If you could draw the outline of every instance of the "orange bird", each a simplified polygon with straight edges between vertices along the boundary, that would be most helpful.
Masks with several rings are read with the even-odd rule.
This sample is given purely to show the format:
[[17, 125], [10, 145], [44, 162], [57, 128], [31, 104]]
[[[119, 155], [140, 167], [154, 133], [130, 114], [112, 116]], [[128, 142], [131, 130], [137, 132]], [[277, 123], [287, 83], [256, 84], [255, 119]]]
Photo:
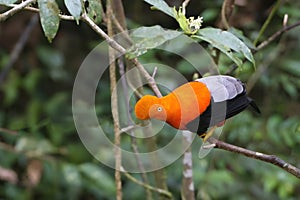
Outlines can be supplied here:
[[219, 126], [224, 124], [225, 120], [241, 112], [249, 106], [252, 106], [256, 112], [260, 113], [259, 109], [251, 98], [247, 97], [245, 85], [240, 80], [230, 76], [219, 75], [201, 78], [196, 80], [182, 85], [174, 90], [166, 96], [160, 98], [150, 95], [145, 95], [136, 103], [135, 110], [136, 117], [142, 120], [146, 120], [151, 118], [165, 121], [172, 126], [181, 130], [189, 130], [196, 133], [201, 137], [205, 136], [208, 128], [214, 126]]

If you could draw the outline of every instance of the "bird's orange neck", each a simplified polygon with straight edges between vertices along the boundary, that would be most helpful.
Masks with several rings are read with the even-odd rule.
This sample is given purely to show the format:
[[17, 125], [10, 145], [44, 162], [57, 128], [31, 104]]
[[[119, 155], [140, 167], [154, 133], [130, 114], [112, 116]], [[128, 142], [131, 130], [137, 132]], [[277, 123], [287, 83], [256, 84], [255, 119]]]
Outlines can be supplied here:
[[206, 110], [210, 103], [211, 98], [210, 93], [207, 87], [203, 83], [197, 82], [190, 82], [177, 88], [166, 96], [160, 98], [160, 102], [166, 110], [167, 114], [167, 118], [166, 121], [174, 127], [178, 129], [186, 129], [186, 124], [194, 119], [198, 117]]

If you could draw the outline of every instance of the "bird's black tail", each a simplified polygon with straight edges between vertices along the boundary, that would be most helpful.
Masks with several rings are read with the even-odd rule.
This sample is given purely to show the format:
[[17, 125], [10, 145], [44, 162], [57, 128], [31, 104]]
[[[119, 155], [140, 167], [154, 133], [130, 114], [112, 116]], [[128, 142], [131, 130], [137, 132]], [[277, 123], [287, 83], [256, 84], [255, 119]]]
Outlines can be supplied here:
[[256, 112], [259, 114], [261, 114], [261, 112], [257, 105], [254, 101], [254, 100], [248, 97], [249, 103], [249, 104], [255, 111]]

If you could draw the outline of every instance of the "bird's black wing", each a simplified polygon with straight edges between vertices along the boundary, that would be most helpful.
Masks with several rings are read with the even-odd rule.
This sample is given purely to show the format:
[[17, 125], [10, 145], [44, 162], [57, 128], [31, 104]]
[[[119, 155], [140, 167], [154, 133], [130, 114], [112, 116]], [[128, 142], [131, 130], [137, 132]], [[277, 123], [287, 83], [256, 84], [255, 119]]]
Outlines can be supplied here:
[[258, 112], [260, 112], [258, 108], [252, 99], [248, 97], [246, 93], [246, 89], [243, 83], [239, 80], [229, 76], [212, 76], [206, 78], [198, 79], [197, 81], [205, 83], [210, 91], [211, 95], [211, 103], [207, 109], [201, 115], [190, 122], [186, 126], [190, 131], [195, 132], [199, 134], [205, 133], [209, 127], [216, 125], [233, 116], [236, 115], [245, 109], [250, 105]]

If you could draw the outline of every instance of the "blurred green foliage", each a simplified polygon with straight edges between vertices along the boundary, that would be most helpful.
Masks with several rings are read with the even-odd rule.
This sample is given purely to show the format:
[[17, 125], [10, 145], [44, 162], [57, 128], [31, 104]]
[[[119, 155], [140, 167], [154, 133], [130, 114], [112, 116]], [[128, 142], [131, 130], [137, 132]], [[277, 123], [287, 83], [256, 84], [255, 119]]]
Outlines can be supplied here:
[[[92, 157], [82, 144], [77, 134], [73, 121], [71, 103], [72, 88], [76, 73], [83, 59], [100, 40], [95, 33], [81, 22], [79, 26], [74, 23], [62, 21], [57, 36], [50, 45], [44, 37], [40, 26], [35, 27], [36, 38], [28, 41], [23, 51], [0, 85], [0, 170], [5, 169], [10, 176], [3, 178], [0, 174], [0, 199], [115, 199], [114, 170], [103, 165]], [[253, 150], [275, 155], [300, 168], [300, 115], [300, 95], [300, 46], [299, 27], [287, 32], [283, 36], [255, 54], [256, 69], [248, 62], [231, 73], [252, 85], [250, 96], [255, 99], [262, 112], [259, 116], [247, 111], [228, 121], [221, 136], [224, 141]], [[300, 181], [290, 174], [272, 165], [221, 150], [214, 150], [202, 160], [198, 159], [199, 142], [193, 145], [193, 173], [197, 199], [300, 199]], [[238, 30], [243, 31], [243, 35], [251, 42], [255, 39], [274, 1], [245, 1], [246, 5], [238, 5], [230, 23]], [[147, 25], [160, 25], [167, 28], [178, 29], [178, 25], [170, 18], [149, 9], [149, 5], [141, 1], [133, 1], [125, 0], [124, 4], [125, 14], [130, 28]], [[14, 16], [7, 21], [0, 23], [0, 73], [2, 73], [10, 59], [10, 53], [25, 27], [18, 24], [21, 18], [29, 19], [31, 15], [27, 13]], [[191, 1], [186, 13], [204, 16], [204, 26], [218, 26], [222, 1], [217, 0]], [[109, 77], [105, 75], [96, 97], [100, 101], [96, 107], [97, 115], [101, 116], [101, 123], [108, 135], [113, 136], [112, 119], [110, 111]], [[300, 21], [300, 3], [295, 0], [283, 2], [261, 40], [263, 41], [281, 27], [283, 14], [289, 14], [288, 25]], [[176, 199], [180, 198], [182, 171], [182, 161], [180, 159], [166, 168], [169, 189]], [[191, 80], [194, 72], [189, 69], [188, 64], [176, 58], [168, 60], [168, 55], [150, 51], [143, 56], [141, 60], [159, 62], [165, 56], [170, 65]], [[123, 177], [123, 187], [124, 199], [140, 199], [145, 197], [145, 189]], [[218, 62], [220, 73], [226, 73], [231, 70], [232, 61], [224, 55], [219, 55]], [[130, 139], [123, 137], [122, 146], [130, 148]], [[161, 144], [168, 143], [169, 137], [161, 136]], [[12, 27], [20, 27], [15, 34], [10, 33]], [[154, 180], [150, 177], [150, 183], [154, 185]], [[136, 179], [140, 179], [139, 175], [135, 174]], [[208, 46], [208, 50], [215, 51]], [[4, 10], [0, 5], [0, 11]]]

